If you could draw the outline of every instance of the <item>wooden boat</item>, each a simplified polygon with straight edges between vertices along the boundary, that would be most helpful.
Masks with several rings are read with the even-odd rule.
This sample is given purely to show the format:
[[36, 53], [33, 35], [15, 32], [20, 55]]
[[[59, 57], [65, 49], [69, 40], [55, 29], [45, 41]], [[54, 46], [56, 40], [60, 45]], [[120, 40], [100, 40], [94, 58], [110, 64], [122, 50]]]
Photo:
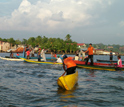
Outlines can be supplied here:
[[35, 60], [26, 59], [21, 57], [19, 58], [25, 61], [25, 62], [38, 64], [61, 64], [63, 63], [58, 63], [50, 62], [38, 61], [33, 61]]
[[15, 61], [24, 61], [24, 60], [17, 58], [8, 58], [0, 57], [0, 59], [4, 60]]
[[[110, 60], [103, 60], [97, 59], [97, 62], [102, 62], [107, 63], [111, 63]], [[116, 63], [118, 62], [114, 60], [111, 62]], [[124, 61], [121, 62], [124, 64]]]
[[68, 75], [62, 76], [58, 78], [57, 83], [60, 87], [66, 90], [72, 90], [76, 83], [77, 83], [78, 79], [78, 71], [76, 71], [76, 73]]
[[[104, 70], [112, 71], [116, 71], [114, 65], [112, 64], [104, 63], [100, 63], [94, 62], [94, 65], [92, 67], [89, 62], [88, 65], [85, 65], [85, 61], [74, 61], [77, 65], [77, 67], [82, 68], [91, 69]], [[121, 66], [123, 66], [121, 70], [124, 71], [124, 65]]]

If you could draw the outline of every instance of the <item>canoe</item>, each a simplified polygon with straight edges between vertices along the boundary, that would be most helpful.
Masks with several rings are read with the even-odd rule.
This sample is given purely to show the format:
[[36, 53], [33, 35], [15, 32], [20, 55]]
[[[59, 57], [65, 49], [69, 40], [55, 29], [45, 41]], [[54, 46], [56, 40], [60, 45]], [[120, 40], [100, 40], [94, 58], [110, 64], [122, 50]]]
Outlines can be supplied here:
[[0, 59], [4, 60], [13, 61], [24, 61], [24, 60], [17, 58], [8, 58], [0, 57]]
[[[40, 61], [36, 61], [28, 59], [26, 59], [21, 57], [19, 58], [25, 61], [25, 62], [38, 64], [55, 64], [53, 63], [55, 62], [48, 62]], [[63, 64], [61, 63], [55, 63], [56, 64]]]
[[[97, 59], [97, 62], [102, 62], [107, 63], [111, 63], [110, 60], [103, 60]], [[111, 62], [116, 63], [118, 62], [114, 60]], [[121, 62], [124, 64], [124, 61]]]
[[75, 72], [77, 73], [72, 74], [59, 77], [57, 81], [58, 86], [59, 86], [64, 89], [67, 90], [72, 90], [73, 88], [76, 84], [78, 80], [78, 71]]
[[[92, 65], [94, 66], [90, 65], [83, 65], [77, 64], [77, 67], [88, 69], [102, 70], [112, 71], [116, 71], [114, 65], [110, 65], [112, 66], [108, 65]], [[122, 66], [121, 71], [124, 71], [124, 67], [123, 68]]]
[[[91, 69], [102, 70], [115, 71], [115, 68], [113, 64], [104, 63], [100, 63], [94, 62], [94, 64], [95, 65], [91, 66], [89, 61], [88, 65], [85, 65], [85, 61], [74, 61], [77, 65], [78, 68], [82, 68]], [[124, 65], [122, 65], [123, 67], [122, 66], [122, 71], [124, 71]]]

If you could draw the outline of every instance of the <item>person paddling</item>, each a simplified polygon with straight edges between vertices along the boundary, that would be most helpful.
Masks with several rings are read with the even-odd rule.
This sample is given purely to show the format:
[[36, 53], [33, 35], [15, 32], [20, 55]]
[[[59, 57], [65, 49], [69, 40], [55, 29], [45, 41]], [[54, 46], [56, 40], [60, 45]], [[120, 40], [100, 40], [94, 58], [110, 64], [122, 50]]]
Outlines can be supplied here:
[[122, 56], [118, 55], [118, 61], [116, 65], [115, 66], [115, 70], [121, 70], [122, 66], [122, 62], [121, 57]]
[[93, 49], [95, 52], [94, 46], [93, 48], [91, 43], [90, 43], [88, 48], [87, 51], [84, 52], [87, 53], [88, 51], [88, 57], [85, 64], [87, 65], [89, 58], [91, 61], [91, 63], [89, 64], [93, 65]]
[[62, 63], [62, 58], [61, 60], [60, 55], [57, 55], [57, 59], [55, 63], [54, 61], [54, 65], [56, 63]]
[[[63, 58], [63, 69], [66, 71], [62, 74], [64, 75], [66, 72], [66, 76], [67, 75], [75, 73], [77, 65], [76, 64], [72, 59], [72, 57], [67, 57], [67, 55], [64, 55]], [[67, 70], [66, 68], [67, 66]]]

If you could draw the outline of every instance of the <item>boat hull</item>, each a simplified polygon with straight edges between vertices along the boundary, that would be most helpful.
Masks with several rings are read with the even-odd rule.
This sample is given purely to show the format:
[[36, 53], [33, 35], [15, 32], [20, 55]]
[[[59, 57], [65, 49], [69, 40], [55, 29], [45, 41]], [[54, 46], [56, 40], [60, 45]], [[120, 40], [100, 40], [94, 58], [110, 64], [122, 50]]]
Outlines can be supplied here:
[[[97, 59], [97, 62], [102, 62], [107, 63], [111, 63], [110, 60], [103, 60]], [[114, 61], [111, 62], [116, 63], [118, 62], [114, 60]], [[121, 62], [124, 64], [124, 61]]]
[[38, 64], [60, 64], [61, 65], [63, 63], [58, 63], [50, 62], [38, 61], [36, 61], [28, 59], [22, 58], [21, 57], [19, 58], [25, 61], [25, 62]]
[[78, 71], [75, 72], [77, 73], [72, 74], [59, 77], [57, 81], [58, 86], [59, 86], [64, 89], [67, 90], [72, 90], [76, 83], [77, 83], [78, 79]]
[[[104, 63], [96, 63], [95, 61], [93, 66], [89, 65], [91, 64], [89, 62], [88, 65], [85, 65], [85, 61], [74, 61], [77, 65], [78, 68], [93, 69], [102, 70], [115, 71], [116, 71], [115, 68], [116, 67], [112, 64]], [[122, 66], [121, 70], [124, 71], [124, 64], [123, 67]]]
[[14, 58], [8, 58], [0, 57], [0, 59], [4, 60], [13, 61], [24, 61], [22, 59]]

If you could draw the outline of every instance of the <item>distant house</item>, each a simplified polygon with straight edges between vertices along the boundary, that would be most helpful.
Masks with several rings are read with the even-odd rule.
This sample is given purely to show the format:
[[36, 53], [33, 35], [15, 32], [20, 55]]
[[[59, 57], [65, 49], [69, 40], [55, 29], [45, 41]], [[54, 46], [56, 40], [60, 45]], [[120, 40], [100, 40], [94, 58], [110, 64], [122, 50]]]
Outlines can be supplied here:
[[5, 52], [11, 48], [11, 44], [8, 42], [6, 42], [0, 41], [0, 50], [1, 52]]
[[104, 53], [104, 49], [94, 49], [96, 50], [96, 54], [98, 54], [99, 55]]
[[113, 46], [109, 46], [106, 48], [110, 49], [113, 49]]
[[87, 50], [86, 45], [85, 43], [77, 43], [78, 48], [81, 50]]

